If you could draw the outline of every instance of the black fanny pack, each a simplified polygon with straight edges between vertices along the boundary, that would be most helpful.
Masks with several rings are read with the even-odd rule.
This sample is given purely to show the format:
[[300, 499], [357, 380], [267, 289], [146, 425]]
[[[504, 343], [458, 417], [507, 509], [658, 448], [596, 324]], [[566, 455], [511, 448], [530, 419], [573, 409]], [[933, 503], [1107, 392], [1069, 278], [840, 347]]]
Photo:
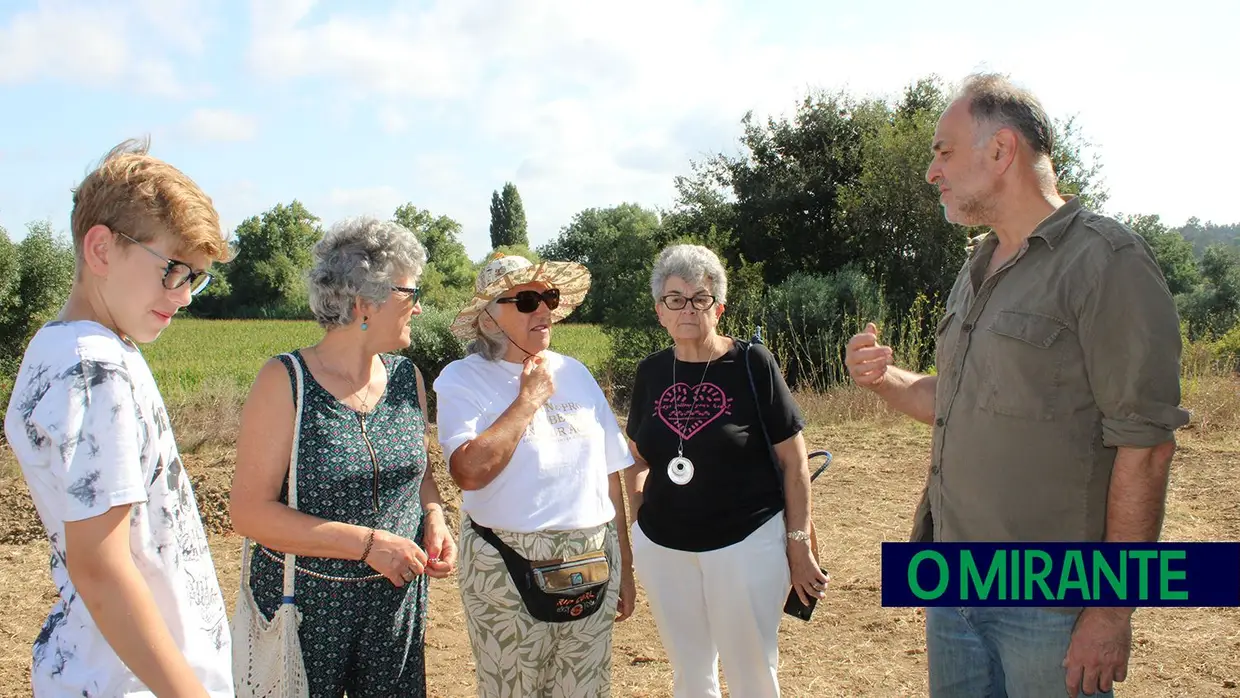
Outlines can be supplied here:
[[610, 567], [604, 551], [598, 551], [559, 560], [529, 561], [503, 542], [491, 529], [479, 525], [471, 520], [471, 528], [499, 552], [528, 612], [536, 619], [546, 622], [568, 622], [587, 618], [602, 608], [610, 578]]

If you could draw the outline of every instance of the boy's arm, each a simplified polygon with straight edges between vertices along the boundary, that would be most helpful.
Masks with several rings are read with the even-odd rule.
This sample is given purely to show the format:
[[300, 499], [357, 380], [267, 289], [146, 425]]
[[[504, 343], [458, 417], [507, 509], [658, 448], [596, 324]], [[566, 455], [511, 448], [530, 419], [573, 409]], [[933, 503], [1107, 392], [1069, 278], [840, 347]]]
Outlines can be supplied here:
[[66, 567], [73, 584], [103, 636], [125, 665], [159, 697], [200, 697], [208, 695], [175, 643], [149, 589], [133, 561], [130, 546], [129, 505], [114, 506], [96, 517], [65, 523]]

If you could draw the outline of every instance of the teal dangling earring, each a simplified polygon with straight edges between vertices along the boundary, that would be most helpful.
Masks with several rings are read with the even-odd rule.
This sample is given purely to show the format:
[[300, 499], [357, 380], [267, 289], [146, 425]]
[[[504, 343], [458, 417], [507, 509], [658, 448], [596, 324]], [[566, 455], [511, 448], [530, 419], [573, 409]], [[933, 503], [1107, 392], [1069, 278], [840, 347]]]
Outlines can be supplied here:
[[363, 321], [360, 327], [361, 331], [366, 331], [368, 327], [367, 321], [368, 317], [364, 316]]

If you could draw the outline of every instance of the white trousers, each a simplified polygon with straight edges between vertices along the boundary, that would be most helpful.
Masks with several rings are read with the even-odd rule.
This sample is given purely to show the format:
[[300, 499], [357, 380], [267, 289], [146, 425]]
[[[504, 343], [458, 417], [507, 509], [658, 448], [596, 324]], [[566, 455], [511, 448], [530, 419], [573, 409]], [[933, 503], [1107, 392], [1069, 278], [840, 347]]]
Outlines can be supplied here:
[[730, 695], [746, 698], [778, 698], [778, 632], [791, 582], [787, 558], [784, 519], [780, 513], [742, 541], [725, 548], [700, 553], [679, 551], [661, 546], [648, 539], [636, 522], [632, 527], [633, 558], [636, 577], [646, 592], [662, 643], [674, 670], [674, 698], [720, 698], [719, 667], [722, 663]]

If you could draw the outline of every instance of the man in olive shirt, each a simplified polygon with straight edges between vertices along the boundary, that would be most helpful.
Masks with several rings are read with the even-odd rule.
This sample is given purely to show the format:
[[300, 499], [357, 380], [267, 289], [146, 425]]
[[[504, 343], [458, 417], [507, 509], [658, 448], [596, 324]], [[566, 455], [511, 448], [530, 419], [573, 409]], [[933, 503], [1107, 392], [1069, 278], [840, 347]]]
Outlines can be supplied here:
[[[936, 377], [917, 374], [893, 366], [891, 348], [879, 344], [873, 323], [850, 340], [845, 359], [854, 381], [877, 392], [892, 407], [933, 427], [931, 466], [912, 539], [946, 542], [1153, 541], [1159, 539], [1175, 430], [1189, 421], [1180, 404], [1180, 337], [1177, 310], [1155, 259], [1142, 238], [1121, 224], [1084, 208], [1078, 199], [1058, 194], [1051, 160], [1053, 128], [1036, 97], [996, 75], [971, 76], [939, 120], [926, 179], [939, 190], [946, 218], [957, 225], [990, 227], [958, 275], [937, 328]], [[1095, 607], [1082, 609], [1020, 608], [927, 608], [927, 642], [931, 696], [990, 696], [1111, 695], [1113, 683], [1124, 681], [1130, 649], [1132, 609]]]

